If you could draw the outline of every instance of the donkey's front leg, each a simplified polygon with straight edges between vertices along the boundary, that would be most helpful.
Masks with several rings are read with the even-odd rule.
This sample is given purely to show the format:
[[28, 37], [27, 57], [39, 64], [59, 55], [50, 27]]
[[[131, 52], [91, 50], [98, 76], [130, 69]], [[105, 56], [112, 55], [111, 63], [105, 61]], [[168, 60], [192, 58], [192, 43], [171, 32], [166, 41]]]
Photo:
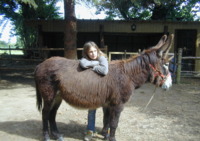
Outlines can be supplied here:
[[103, 128], [101, 132], [101, 133], [104, 137], [104, 138], [106, 141], [109, 137], [108, 129], [110, 128], [109, 121], [110, 123], [110, 109], [107, 107], [103, 107]]
[[110, 134], [109, 141], [116, 141], [115, 137], [115, 133], [118, 126], [119, 118], [124, 106], [122, 105], [124, 104], [119, 104], [121, 105], [118, 105], [111, 107], [110, 112]]

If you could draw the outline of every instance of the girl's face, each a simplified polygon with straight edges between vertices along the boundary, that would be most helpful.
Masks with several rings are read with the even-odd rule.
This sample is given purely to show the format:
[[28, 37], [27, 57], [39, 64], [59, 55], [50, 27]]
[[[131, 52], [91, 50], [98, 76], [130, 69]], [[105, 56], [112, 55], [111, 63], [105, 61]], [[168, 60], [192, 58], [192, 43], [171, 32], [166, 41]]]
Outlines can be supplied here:
[[89, 48], [87, 55], [88, 53], [88, 57], [92, 60], [96, 60], [98, 56], [97, 49], [96, 48], [92, 46], [91, 48], [90, 46], [90, 50]]

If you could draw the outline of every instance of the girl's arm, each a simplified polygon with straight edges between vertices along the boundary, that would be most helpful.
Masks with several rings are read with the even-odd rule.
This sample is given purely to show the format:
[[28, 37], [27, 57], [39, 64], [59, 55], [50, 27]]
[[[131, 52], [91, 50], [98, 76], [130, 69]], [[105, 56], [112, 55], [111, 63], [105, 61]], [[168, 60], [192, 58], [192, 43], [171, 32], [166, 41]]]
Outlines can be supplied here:
[[102, 57], [99, 57], [98, 62], [99, 60], [99, 65], [93, 67], [93, 70], [98, 73], [102, 75], [107, 75], [108, 71], [108, 62], [107, 58], [103, 57], [105, 56], [100, 56]]
[[99, 61], [91, 60], [93, 61], [89, 60], [85, 59], [87, 58], [82, 58], [80, 61], [80, 66], [85, 69], [89, 68], [93, 68], [95, 66], [99, 65]]

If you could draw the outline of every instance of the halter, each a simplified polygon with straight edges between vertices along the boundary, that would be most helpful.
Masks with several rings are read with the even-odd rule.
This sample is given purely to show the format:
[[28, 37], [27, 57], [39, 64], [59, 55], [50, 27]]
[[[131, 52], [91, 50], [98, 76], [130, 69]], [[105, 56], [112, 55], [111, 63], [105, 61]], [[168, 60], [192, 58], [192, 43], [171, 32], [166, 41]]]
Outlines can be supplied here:
[[151, 64], [148, 65], [154, 70], [152, 71], [156, 72], [154, 75], [154, 77], [160, 76], [163, 80], [162, 79], [161, 86], [166, 80], [166, 78], [170, 76], [170, 75], [169, 71], [167, 75], [164, 75], [161, 71], [157, 69]]

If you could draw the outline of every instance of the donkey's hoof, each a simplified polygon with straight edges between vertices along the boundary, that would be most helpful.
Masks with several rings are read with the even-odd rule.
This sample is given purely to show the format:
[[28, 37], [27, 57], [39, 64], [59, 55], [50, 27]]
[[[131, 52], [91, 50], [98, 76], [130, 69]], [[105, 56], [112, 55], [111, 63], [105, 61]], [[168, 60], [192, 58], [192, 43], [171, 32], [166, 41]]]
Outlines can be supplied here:
[[51, 132], [52, 138], [55, 140], [60, 141], [64, 141], [63, 136], [63, 135], [58, 132]]
[[50, 138], [48, 132], [44, 132], [44, 134], [43, 141], [50, 141]]
[[104, 135], [104, 139], [102, 140], [109, 141], [110, 134], [109, 136], [109, 134], [105, 134], [107, 135]]
[[109, 141], [116, 141], [115, 137], [111, 137], [110, 136]]
[[43, 139], [43, 141], [50, 141], [50, 138], [45, 136]]
[[63, 136], [61, 136], [56, 140], [59, 141], [64, 141], [64, 140]]

